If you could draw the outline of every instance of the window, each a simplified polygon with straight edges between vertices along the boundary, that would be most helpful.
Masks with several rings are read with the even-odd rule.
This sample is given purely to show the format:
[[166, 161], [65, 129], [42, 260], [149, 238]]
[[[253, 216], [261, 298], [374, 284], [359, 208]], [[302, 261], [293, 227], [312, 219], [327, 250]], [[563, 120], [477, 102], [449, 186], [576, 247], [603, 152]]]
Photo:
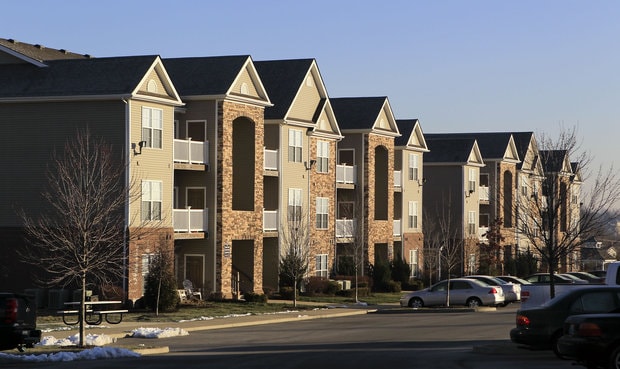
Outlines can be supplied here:
[[320, 254], [316, 256], [316, 276], [321, 277], [327, 278], [328, 276], [328, 255], [326, 254]]
[[288, 220], [291, 221], [297, 221], [297, 222], [301, 220], [302, 202], [301, 189], [295, 189], [289, 189], [288, 208]]
[[469, 192], [475, 192], [476, 188], [476, 169], [474, 168], [469, 168], [468, 184], [468, 188]]
[[328, 219], [329, 199], [322, 197], [317, 197], [316, 202], [316, 229], [328, 229]]
[[477, 233], [476, 230], [476, 212], [474, 211], [469, 211], [468, 214], [468, 234], [470, 235], [474, 235]]
[[289, 162], [302, 162], [302, 150], [303, 146], [302, 141], [302, 131], [300, 130], [291, 129], [289, 132], [289, 151], [288, 158]]
[[143, 283], [142, 287], [143, 289], [143, 293], [145, 292], [147, 277], [152, 263], [156, 255], [152, 253], [142, 254], [142, 266], [141, 271]]
[[410, 270], [411, 272], [410, 277], [415, 277], [419, 276], [419, 254], [418, 250], [409, 250], [409, 262]]
[[408, 228], [412, 228], [417, 229], [418, 227], [418, 202], [416, 201], [409, 201], [408, 204]]
[[418, 180], [419, 178], [419, 172], [418, 155], [410, 153], [409, 155], [408, 172], [408, 179], [411, 180]]
[[158, 181], [142, 181], [142, 220], [144, 221], [161, 220], [162, 202], [162, 182]]
[[527, 198], [528, 194], [528, 183], [527, 178], [523, 177], [521, 181], [521, 195], [525, 198]]
[[142, 109], [142, 141], [146, 141], [146, 147], [155, 148], [162, 148], [163, 117], [163, 111], [159, 109], [144, 107]]
[[324, 173], [328, 173], [329, 155], [329, 143], [325, 141], [317, 141], [317, 172]]

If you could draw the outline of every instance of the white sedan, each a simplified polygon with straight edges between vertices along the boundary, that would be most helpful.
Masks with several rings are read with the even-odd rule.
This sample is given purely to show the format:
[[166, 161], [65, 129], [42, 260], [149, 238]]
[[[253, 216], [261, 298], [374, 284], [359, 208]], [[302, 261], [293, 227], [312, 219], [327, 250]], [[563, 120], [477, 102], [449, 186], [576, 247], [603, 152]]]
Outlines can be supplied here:
[[490, 286], [482, 282], [473, 279], [463, 278], [456, 278], [450, 280], [449, 286], [447, 280], [439, 282], [425, 289], [409, 293], [402, 296], [400, 300], [400, 307], [406, 307], [419, 308], [424, 307], [437, 306], [453, 305], [463, 305], [471, 307], [486, 306], [496, 306], [504, 304], [504, 295], [501, 288]]

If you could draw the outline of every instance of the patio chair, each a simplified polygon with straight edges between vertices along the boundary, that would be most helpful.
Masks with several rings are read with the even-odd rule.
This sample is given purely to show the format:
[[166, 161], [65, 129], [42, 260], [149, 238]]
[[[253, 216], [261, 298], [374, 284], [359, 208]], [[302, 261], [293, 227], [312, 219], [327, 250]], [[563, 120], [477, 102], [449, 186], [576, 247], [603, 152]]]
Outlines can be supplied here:
[[183, 281], [183, 286], [185, 290], [187, 298], [196, 298], [200, 300], [202, 300], [202, 293], [199, 291], [194, 289], [193, 284], [190, 280], [187, 279]]

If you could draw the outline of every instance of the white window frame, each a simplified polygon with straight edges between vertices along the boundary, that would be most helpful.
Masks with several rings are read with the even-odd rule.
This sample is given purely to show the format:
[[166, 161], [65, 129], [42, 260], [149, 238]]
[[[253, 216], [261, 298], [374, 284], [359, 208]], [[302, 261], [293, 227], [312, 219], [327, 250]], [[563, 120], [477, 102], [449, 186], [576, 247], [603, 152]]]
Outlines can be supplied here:
[[329, 221], [329, 198], [323, 197], [316, 197], [316, 229], [328, 229]]
[[527, 178], [523, 177], [521, 179], [521, 192], [520, 190], [521, 195], [527, 198], [528, 194], [528, 190], [529, 184]]
[[163, 111], [162, 109], [147, 107], [142, 107], [142, 141], [146, 141], [145, 147], [162, 149], [163, 145]]
[[288, 162], [297, 162], [302, 163], [303, 141], [303, 131], [296, 129], [289, 129], [289, 138], [288, 147], [289, 147], [288, 154]]
[[419, 274], [419, 250], [409, 250], [409, 261], [410, 273], [410, 277], [417, 277]]
[[162, 208], [163, 200], [162, 202], [163, 185], [163, 181], [151, 180], [142, 180], [141, 217], [142, 221], [147, 221], [162, 220]]
[[477, 234], [476, 229], [476, 211], [469, 211], [468, 214], [468, 235], [475, 235]]
[[299, 222], [301, 220], [302, 204], [303, 204], [302, 199], [302, 190], [298, 188], [289, 188], [288, 195], [288, 206], [287, 217], [288, 221], [295, 221]]
[[329, 142], [325, 141], [320, 141], [320, 139], [317, 143], [317, 172], [322, 173], [329, 173]]
[[316, 268], [315, 275], [319, 277], [327, 278], [329, 276], [328, 263], [328, 254], [317, 254], [315, 258], [316, 264]]
[[468, 184], [468, 188], [469, 192], [473, 192], [472, 193], [476, 191], [476, 169], [474, 168], [469, 168]]
[[419, 178], [419, 161], [418, 163], [419, 158], [417, 154], [411, 153], [409, 153], [408, 170], [408, 179], [417, 181]]
[[408, 204], [408, 228], [413, 229], [417, 229], [419, 228], [418, 219], [419, 221], [418, 214], [418, 202], [416, 201], [409, 201]]

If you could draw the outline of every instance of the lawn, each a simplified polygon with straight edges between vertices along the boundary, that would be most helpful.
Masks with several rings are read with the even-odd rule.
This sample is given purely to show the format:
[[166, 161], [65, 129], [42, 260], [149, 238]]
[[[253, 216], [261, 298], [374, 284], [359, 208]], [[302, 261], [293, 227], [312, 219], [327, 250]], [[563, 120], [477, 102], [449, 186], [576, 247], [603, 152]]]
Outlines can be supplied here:
[[[157, 316], [154, 312], [142, 310], [134, 310], [124, 316], [123, 321], [132, 322], [170, 322], [205, 317], [220, 317], [232, 315], [261, 314], [297, 310], [311, 309], [329, 304], [337, 304], [352, 305], [356, 303], [353, 298], [334, 296], [300, 296], [298, 306], [294, 307], [291, 301], [284, 300], [270, 299], [268, 303], [250, 303], [242, 301], [204, 301], [182, 304], [176, 312], [160, 312]], [[375, 293], [369, 296], [362, 297], [358, 299], [368, 304], [369, 306], [388, 303], [398, 303], [401, 293]], [[38, 312], [37, 325], [63, 325], [61, 317], [49, 311], [44, 310]]]

